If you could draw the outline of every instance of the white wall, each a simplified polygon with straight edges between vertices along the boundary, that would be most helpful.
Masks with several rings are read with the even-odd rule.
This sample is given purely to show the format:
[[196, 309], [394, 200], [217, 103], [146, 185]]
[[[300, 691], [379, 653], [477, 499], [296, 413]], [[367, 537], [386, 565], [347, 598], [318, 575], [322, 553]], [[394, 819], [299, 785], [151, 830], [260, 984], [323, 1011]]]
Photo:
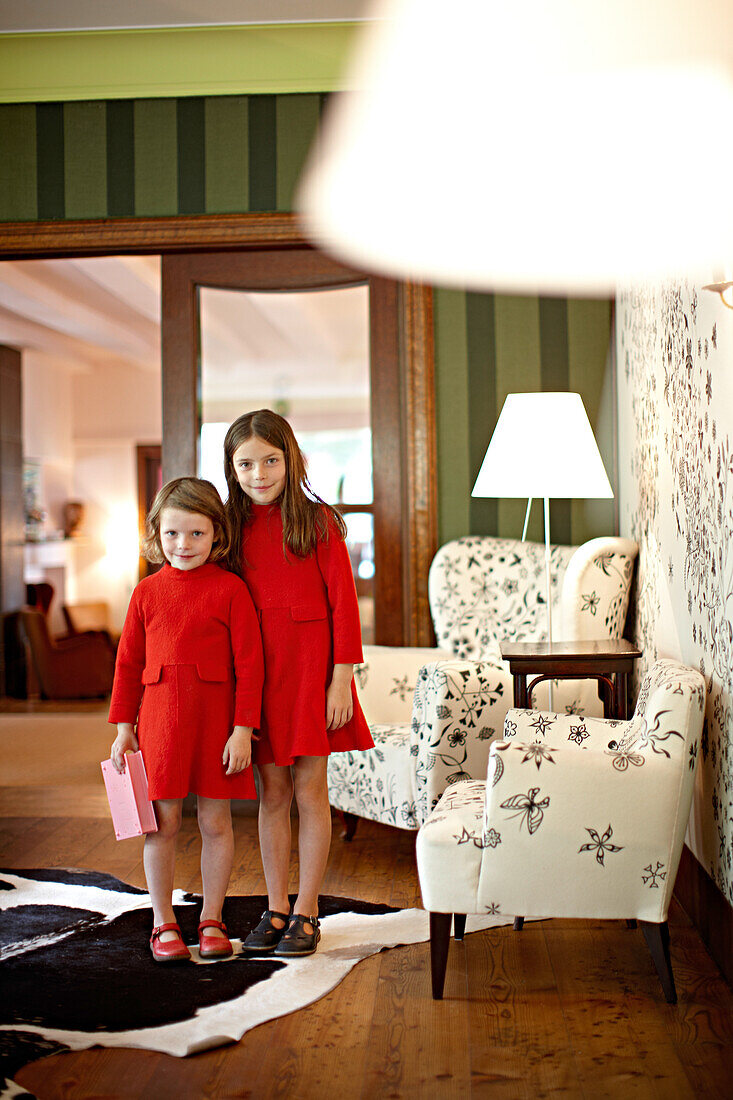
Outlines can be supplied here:
[[121, 627], [132, 588], [137, 581], [138, 553], [136, 444], [160, 442], [161, 434], [160, 374], [114, 363], [96, 370], [74, 371], [65, 364], [29, 350], [23, 352], [23, 420], [24, 458], [41, 462], [42, 502], [48, 512], [47, 535], [63, 526], [62, 503], [72, 498], [84, 502], [85, 514], [79, 537], [58, 550], [66, 562], [65, 569], [48, 576], [57, 590], [52, 629], [61, 630], [60, 606], [63, 601], [106, 600], [110, 605], [115, 626]]
[[74, 486], [76, 496], [85, 503], [84, 534], [74, 552], [74, 568], [68, 587], [69, 601], [102, 600], [109, 602], [113, 624], [119, 629], [123, 621], [132, 590], [137, 581], [138, 561], [137, 498], [137, 477], [134, 442], [128, 440], [108, 443], [78, 442], [75, 447]]
[[73, 496], [73, 437], [72, 394], [74, 379], [71, 370], [40, 353], [25, 350], [22, 358], [23, 459], [40, 463], [42, 502], [48, 514], [45, 532], [50, 533], [63, 527], [63, 503]]
[[134, 440], [140, 443], [159, 442], [161, 438], [161, 391], [160, 372], [140, 369], [119, 363], [111, 362], [103, 368], [86, 375], [78, 375], [74, 377], [72, 430], [74, 440]]
[[622, 533], [639, 541], [635, 637], [644, 650], [643, 669], [658, 656], [677, 658], [703, 672], [709, 689], [688, 843], [698, 859], [733, 903], [733, 313], [714, 295], [691, 284], [644, 287], [619, 296], [617, 310], [619, 421], [619, 480]]
[[73, 389], [74, 488], [76, 496], [85, 503], [84, 546], [77, 551], [75, 572], [70, 598], [78, 600], [107, 600], [110, 605], [114, 626], [121, 627], [138, 570], [138, 525], [136, 444], [161, 442], [161, 402], [159, 373], [112, 364], [88, 376], [76, 376]]

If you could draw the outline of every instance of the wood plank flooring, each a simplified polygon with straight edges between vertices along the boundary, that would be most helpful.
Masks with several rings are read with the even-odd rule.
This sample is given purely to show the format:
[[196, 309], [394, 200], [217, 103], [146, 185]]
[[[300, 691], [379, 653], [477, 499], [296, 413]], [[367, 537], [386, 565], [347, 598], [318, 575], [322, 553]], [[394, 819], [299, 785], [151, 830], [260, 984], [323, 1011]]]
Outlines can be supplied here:
[[[673, 961], [680, 1003], [666, 1005], [641, 933], [620, 922], [558, 920], [528, 923], [520, 934], [507, 927], [467, 936], [464, 944], [451, 943], [444, 1001], [431, 1001], [427, 943], [390, 950], [361, 962], [333, 992], [311, 1007], [258, 1027], [236, 1044], [185, 1059], [143, 1051], [98, 1049], [56, 1056], [25, 1066], [16, 1079], [41, 1100], [126, 1097], [162, 1100], [243, 1097], [253, 1100], [375, 1100], [379, 1098], [489, 1098], [499, 1100], [631, 1098], [662, 1100], [729, 1097], [733, 1072], [733, 996], [681, 908], [674, 904], [670, 916]], [[144, 885], [140, 841], [115, 842], [104, 803], [82, 767], [77, 788], [63, 774], [63, 785], [53, 786], [46, 766], [38, 771], [42, 786], [34, 787], [32, 774], [0, 789], [0, 863], [11, 868], [69, 866], [107, 871], [135, 885]], [[412, 834], [362, 821], [353, 842], [344, 844], [336, 827], [324, 892], [405, 906], [420, 905]], [[230, 892], [263, 892], [254, 817], [235, 817], [237, 859]], [[199, 846], [195, 819], [185, 819], [175, 882], [183, 888], [199, 890]], [[94, 769], [112, 738], [102, 723], [96, 733], [83, 732]], [[5, 715], [0, 715], [0, 777], [3, 757]]]

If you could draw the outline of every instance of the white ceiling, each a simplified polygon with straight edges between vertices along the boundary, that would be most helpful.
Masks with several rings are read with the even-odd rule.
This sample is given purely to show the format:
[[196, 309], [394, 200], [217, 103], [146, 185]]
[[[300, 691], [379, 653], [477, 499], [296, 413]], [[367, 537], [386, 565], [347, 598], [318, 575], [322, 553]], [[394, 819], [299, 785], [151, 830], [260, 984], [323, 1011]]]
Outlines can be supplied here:
[[51, 364], [77, 371], [100, 369], [112, 363], [159, 371], [160, 345], [160, 261], [158, 257], [104, 257], [99, 259], [67, 260], [9, 261], [0, 264], [0, 342], [40, 355]]
[[355, 399], [368, 400], [369, 382], [368, 291], [363, 287], [302, 293], [246, 293], [203, 288], [201, 292], [202, 338], [202, 392], [204, 407], [229, 402], [318, 399], [322, 400]]
[[[202, 323], [203, 400], [205, 409], [220, 409], [222, 418], [229, 403], [243, 408], [280, 399], [303, 404], [344, 402], [351, 407], [367, 407], [369, 387], [368, 291], [363, 287], [305, 293], [247, 293], [204, 288], [201, 293]], [[0, 262], [0, 342], [23, 349], [59, 370], [102, 373], [112, 367], [160, 372], [160, 257], [122, 256], [84, 259]]]
[[22, 32], [191, 26], [334, 22], [360, 20], [368, 6], [367, 0], [31, 0], [0, 0], [0, 32]]

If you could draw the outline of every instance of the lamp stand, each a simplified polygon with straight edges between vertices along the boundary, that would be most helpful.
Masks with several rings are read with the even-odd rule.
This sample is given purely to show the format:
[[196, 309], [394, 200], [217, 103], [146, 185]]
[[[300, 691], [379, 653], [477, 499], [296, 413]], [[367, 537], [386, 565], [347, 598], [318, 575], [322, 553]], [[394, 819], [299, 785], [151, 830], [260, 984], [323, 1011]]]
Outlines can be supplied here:
[[[549, 498], [545, 496], [544, 504], [545, 561], [547, 618], [548, 642], [551, 647], [552, 639], [551, 579], [550, 540], [550, 515]], [[548, 680], [549, 698], [549, 708], [552, 712], [553, 706], [553, 687], [552, 680]]]

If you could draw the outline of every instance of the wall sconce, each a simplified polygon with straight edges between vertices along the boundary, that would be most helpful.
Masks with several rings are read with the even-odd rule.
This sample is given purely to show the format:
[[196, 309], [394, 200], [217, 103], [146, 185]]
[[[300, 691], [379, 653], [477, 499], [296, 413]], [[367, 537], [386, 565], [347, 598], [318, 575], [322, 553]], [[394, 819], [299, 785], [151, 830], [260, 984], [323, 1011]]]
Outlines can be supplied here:
[[710, 284], [704, 285], [703, 288], [712, 292], [718, 293], [724, 305], [729, 309], [733, 309], [733, 280], [722, 280]]

